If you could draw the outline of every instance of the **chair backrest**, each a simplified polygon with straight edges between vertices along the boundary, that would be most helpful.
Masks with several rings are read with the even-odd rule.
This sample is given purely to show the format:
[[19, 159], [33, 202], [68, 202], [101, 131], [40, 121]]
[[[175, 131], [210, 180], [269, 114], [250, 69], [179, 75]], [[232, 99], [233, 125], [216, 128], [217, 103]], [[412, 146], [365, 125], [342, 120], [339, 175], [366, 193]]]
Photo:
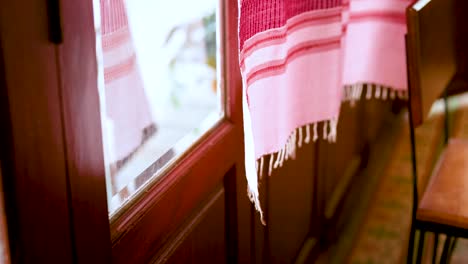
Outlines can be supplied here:
[[408, 69], [408, 80], [411, 104], [410, 113], [412, 115], [414, 127], [420, 125], [427, 117], [432, 105], [442, 94], [456, 74], [457, 69], [456, 65], [455, 44], [455, 0], [421, 0], [407, 8], [407, 18], [408, 32], [406, 40], [407, 65]]

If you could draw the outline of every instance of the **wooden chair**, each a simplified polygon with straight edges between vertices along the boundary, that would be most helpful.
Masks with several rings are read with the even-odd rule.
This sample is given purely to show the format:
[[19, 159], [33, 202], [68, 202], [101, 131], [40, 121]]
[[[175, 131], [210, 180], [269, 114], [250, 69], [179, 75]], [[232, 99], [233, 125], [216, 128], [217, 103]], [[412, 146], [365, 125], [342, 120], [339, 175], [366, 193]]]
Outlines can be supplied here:
[[[424, 245], [425, 232], [435, 232], [434, 251], [432, 261], [436, 262], [437, 254], [436, 250], [440, 233], [447, 234], [447, 239], [440, 260], [442, 264], [448, 261], [455, 245], [456, 237], [468, 238], [468, 141], [460, 139], [449, 139], [449, 131], [447, 97], [446, 89], [454, 79], [457, 72], [455, 50], [455, 19], [454, 0], [420, 0], [407, 9], [408, 32], [406, 39], [409, 97], [410, 127], [413, 179], [413, 200], [412, 223], [409, 241], [407, 263], [413, 263], [414, 259], [413, 253], [416, 229], [420, 231], [416, 263], [421, 262]], [[428, 185], [419, 201], [417, 173], [414, 129], [425, 121], [432, 105], [441, 95], [444, 95], [445, 115], [445, 147], [439, 158]]]

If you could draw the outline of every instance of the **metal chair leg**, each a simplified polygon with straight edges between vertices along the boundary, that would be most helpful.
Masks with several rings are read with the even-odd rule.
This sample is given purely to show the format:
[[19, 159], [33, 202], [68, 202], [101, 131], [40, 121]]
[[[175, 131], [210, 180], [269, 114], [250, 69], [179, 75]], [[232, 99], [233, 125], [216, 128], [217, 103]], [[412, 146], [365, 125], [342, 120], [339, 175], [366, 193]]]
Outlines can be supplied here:
[[449, 263], [453, 252], [455, 248], [457, 240], [458, 240], [457, 237], [453, 237], [452, 242], [450, 246], [450, 248], [447, 259], [447, 263]]
[[421, 229], [420, 232], [418, 246], [417, 258], [416, 263], [418, 264], [422, 262], [422, 257], [424, 249], [425, 239], [425, 231]]
[[439, 233], [434, 233], [434, 241], [433, 250], [432, 263], [435, 264], [436, 264], [437, 257], [437, 253], [439, 237]]
[[415, 233], [414, 221], [412, 221], [410, 232], [410, 235], [408, 245], [407, 262], [407, 264], [412, 264], [414, 259], [413, 255], [414, 251], [414, 247]]
[[448, 260], [450, 248], [452, 238], [448, 236], [447, 237], [445, 241], [443, 251], [441, 256], [440, 261], [441, 264], [446, 263], [448, 263]]
[[[412, 218], [410, 234], [409, 243], [408, 245], [407, 264], [413, 263], [414, 259], [413, 255], [414, 253], [414, 246], [416, 226], [416, 213], [418, 206], [418, 198], [419, 200], [418, 192], [417, 167], [416, 146], [415, 133], [414, 128], [412, 114], [409, 114], [410, 130], [411, 153], [412, 163], [412, 170], [413, 192], [413, 199]], [[408, 100], [408, 106], [411, 110], [411, 100]]]

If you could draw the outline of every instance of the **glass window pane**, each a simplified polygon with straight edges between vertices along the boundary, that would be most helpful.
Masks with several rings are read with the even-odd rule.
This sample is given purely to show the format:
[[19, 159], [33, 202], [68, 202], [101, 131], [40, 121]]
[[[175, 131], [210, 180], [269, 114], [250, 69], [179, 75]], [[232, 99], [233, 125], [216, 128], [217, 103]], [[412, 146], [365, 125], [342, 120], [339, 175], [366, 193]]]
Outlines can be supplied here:
[[97, 40], [97, 58], [99, 66], [99, 85], [101, 104], [101, 114], [104, 142], [104, 150], [107, 167], [107, 186], [109, 209], [111, 215], [148, 182], [154, 180], [169, 163], [173, 162], [223, 117], [224, 107], [220, 77], [220, 56], [218, 6], [218, 0], [175, 0], [169, 1], [147, 0], [95, 0], [95, 20]]

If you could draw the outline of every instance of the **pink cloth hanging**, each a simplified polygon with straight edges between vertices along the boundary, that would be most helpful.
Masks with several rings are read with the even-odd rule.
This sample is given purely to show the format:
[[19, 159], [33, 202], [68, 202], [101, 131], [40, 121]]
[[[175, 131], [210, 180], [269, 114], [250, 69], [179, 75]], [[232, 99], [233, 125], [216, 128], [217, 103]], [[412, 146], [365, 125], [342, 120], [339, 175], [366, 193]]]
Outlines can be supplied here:
[[[296, 148], [320, 138], [332, 142], [336, 141], [340, 107], [343, 101], [354, 102], [362, 97], [386, 99], [406, 98], [406, 70], [404, 36], [406, 29], [405, 9], [414, 0], [239, 0], [240, 7], [239, 26], [239, 59], [243, 83], [245, 154], [246, 173], [249, 187], [249, 197], [261, 214], [258, 187], [258, 180], [265, 170], [269, 175], [276, 168], [281, 167], [286, 159], [295, 157]], [[263, 161], [269, 155], [269, 164]], [[322, 123], [319, 131], [317, 124]]]
[[155, 132], [155, 127], [151, 112], [149, 103], [145, 93], [137, 62], [135, 50], [128, 22], [124, 0], [100, 0], [101, 16], [101, 26], [104, 72], [106, 114], [112, 139], [109, 156], [110, 162], [115, 167], [114, 170], [119, 168], [146, 139], [147, 137]]

